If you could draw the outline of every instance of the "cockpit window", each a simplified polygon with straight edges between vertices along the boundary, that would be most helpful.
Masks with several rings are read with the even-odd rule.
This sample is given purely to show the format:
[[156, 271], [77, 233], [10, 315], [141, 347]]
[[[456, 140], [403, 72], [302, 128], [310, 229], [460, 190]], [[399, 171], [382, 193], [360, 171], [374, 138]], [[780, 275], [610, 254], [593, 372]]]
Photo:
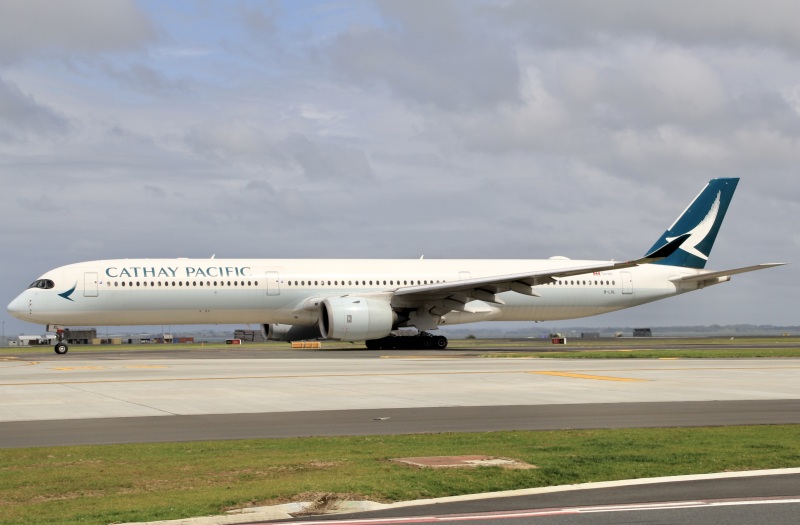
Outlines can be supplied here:
[[53, 281], [48, 279], [40, 279], [33, 282], [29, 287], [29, 288], [52, 289], [55, 285]]

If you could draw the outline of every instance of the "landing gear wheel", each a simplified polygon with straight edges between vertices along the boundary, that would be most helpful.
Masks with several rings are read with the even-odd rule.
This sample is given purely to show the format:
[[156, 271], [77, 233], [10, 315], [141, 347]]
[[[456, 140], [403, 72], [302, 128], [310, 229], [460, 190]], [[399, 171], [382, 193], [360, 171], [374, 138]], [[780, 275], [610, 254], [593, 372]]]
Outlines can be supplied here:
[[55, 353], [60, 355], [65, 354], [68, 352], [68, 346], [67, 344], [62, 342], [58, 342], [54, 347]]
[[436, 348], [442, 350], [446, 348], [448, 343], [448, 341], [446, 337], [442, 336], [436, 336], [435, 339], [434, 343]]

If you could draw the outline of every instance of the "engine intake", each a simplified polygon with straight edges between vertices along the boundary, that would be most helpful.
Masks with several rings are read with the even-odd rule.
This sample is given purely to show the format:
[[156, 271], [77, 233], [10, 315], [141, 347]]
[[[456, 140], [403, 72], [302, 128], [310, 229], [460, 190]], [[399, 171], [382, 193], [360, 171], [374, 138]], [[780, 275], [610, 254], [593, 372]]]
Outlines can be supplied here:
[[381, 338], [390, 334], [396, 319], [396, 315], [393, 311], [388, 301], [373, 298], [355, 297], [354, 296], [325, 298], [320, 305], [319, 329], [323, 338], [332, 340], [354, 342]]
[[318, 325], [309, 326], [278, 324], [264, 324], [261, 331], [264, 333], [265, 339], [275, 341], [298, 341], [314, 339], [318, 339], [321, 337], [320, 330]]

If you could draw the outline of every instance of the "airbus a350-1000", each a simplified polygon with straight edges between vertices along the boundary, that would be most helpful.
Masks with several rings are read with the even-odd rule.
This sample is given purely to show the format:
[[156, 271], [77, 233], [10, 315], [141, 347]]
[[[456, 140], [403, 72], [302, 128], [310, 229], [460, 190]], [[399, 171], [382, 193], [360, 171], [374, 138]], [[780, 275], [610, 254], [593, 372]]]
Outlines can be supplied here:
[[[733, 275], [780, 265], [771, 263], [719, 271], [705, 271], [705, 265], [738, 182], [736, 178], [712, 179], [642, 258], [626, 262], [575, 260], [559, 257], [542, 260], [412, 260], [176, 259], [123, 259], [86, 262], [59, 267], [42, 275], [8, 305], [8, 311], [21, 320], [44, 324], [59, 334], [54, 351], [65, 354], [68, 349], [61, 335], [65, 325], [84, 326], [211, 324], [259, 323], [269, 340], [294, 341], [313, 339], [356, 342], [365, 341], [368, 348], [446, 348], [448, 339], [428, 333], [440, 326], [486, 321], [545, 321], [585, 317], [632, 307], [725, 282]], [[399, 336], [393, 332], [406, 327], [415, 327], [417, 335]]]

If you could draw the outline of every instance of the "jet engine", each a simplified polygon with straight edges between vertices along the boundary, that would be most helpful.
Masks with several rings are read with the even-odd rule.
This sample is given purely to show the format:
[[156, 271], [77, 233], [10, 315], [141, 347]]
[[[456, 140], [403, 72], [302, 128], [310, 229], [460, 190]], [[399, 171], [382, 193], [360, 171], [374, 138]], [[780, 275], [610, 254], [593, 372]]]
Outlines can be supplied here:
[[261, 329], [266, 339], [276, 341], [298, 341], [314, 339], [319, 339], [321, 336], [318, 323], [312, 326], [291, 325], [283, 324], [264, 324]]
[[381, 338], [389, 335], [396, 321], [396, 316], [388, 301], [382, 299], [345, 296], [347, 297], [333, 297], [324, 299], [320, 306], [319, 329], [323, 338], [340, 341], [361, 341]]

